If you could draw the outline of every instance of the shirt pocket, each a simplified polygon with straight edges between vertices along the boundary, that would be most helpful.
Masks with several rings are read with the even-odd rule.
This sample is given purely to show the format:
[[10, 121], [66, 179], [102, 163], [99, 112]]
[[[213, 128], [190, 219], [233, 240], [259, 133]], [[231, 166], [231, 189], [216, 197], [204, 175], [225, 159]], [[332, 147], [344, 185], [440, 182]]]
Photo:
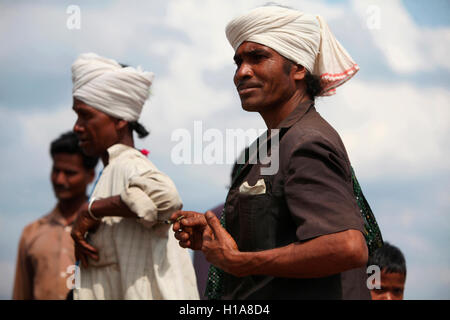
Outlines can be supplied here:
[[265, 194], [252, 195], [250, 194], [239, 194], [238, 206], [239, 214], [239, 248], [243, 251], [258, 251], [276, 248], [277, 211], [274, 205], [274, 199], [269, 189]]

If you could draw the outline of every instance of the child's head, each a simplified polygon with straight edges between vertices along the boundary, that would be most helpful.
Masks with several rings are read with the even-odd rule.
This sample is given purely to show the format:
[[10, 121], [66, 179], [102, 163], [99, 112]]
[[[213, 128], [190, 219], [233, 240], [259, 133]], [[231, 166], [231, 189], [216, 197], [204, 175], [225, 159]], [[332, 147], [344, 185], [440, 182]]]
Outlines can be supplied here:
[[375, 252], [369, 259], [368, 265], [378, 265], [381, 271], [381, 285], [380, 289], [371, 289], [371, 295], [373, 300], [402, 300], [403, 298], [404, 287], [406, 279], [406, 264], [404, 256], [398, 248], [386, 242], [385, 242], [384, 246], [377, 250]]

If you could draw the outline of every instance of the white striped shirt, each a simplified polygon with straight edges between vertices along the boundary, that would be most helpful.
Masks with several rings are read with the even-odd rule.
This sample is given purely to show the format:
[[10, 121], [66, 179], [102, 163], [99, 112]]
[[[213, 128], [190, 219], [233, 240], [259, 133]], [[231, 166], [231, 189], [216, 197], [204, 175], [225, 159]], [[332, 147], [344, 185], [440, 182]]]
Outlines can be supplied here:
[[199, 299], [194, 269], [188, 251], [179, 247], [169, 225], [158, 222], [169, 218], [172, 213], [182, 207], [182, 203], [174, 184], [170, 178], [161, 172], [143, 155], [136, 149], [120, 144], [108, 148], [109, 164], [104, 168], [91, 197], [102, 198], [120, 195], [122, 200], [139, 218], [104, 217], [98, 231], [89, 235], [89, 242], [99, 250], [99, 261], [89, 260], [89, 267], [80, 269], [80, 288], [73, 290], [75, 299], [192, 299]]

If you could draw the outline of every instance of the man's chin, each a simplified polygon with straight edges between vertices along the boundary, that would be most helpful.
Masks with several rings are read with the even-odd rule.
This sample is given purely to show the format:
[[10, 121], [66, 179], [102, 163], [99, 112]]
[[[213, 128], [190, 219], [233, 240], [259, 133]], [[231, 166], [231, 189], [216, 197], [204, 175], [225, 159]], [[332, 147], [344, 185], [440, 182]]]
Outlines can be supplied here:
[[250, 112], [257, 112], [258, 110], [258, 105], [252, 104], [253, 103], [242, 102], [241, 100], [241, 105], [243, 110]]
[[60, 201], [68, 200], [73, 198], [73, 194], [72, 193], [64, 192], [55, 192], [55, 197]]
[[98, 156], [94, 149], [89, 147], [89, 145], [85, 144], [80, 144], [80, 147], [83, 153], [87, 156], [92, 157], [96, 157]]

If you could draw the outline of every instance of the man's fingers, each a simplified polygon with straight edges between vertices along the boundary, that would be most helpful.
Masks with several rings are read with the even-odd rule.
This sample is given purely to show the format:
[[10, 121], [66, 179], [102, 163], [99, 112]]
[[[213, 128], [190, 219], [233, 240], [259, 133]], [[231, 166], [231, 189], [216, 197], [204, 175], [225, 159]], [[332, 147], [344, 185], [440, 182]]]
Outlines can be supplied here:
[[191, 248], [191, 241], [189, 240], [185, 241], [180, 241], [179, 243], [180, 247], [185, 248]]
[[83, 238], [81, 234], [80, 233], [75, 231], [76, 230], [72, 230], [71, 235], [72, 239], [76, 242], [80, 239], [82, 239]]
[[222, 238], [222, 234], [223, 228], [221, 225], [219, 220], [212, 211], [207, 211], [205, 214], [206, 221], [212, 230], [215, 236], [216, 237], [220, 240]]
[[211, 241], [215, 239], [214, 234], [212, 229], [208, 227], [206, 227], [203, 232], [202, 237], [203, 237], [203, 241]]
[[178, 232], [181, 228], [181, 224], [179, 222], [175, 222], [172, 226], [172, 230], [175, 232]]
[[[177, 211], [171, 216], [171, 220], [176, 222], [174, 224], [180, 223], [182, 226], [193, 227], [203, 226], [207, 224], [204, 218], [204, 215], [200, 213], [192, 211]], [[181, 217], [181, 216], [185, 217], [183, 218], [179, 221], [174, 221], [178, 218]]]
[[88, 265], [87, 259], [80, 246], [77, 245], [75, 248], [75, 256], [77, 261], [81, 261], [82, 266], [86, 268]]
[[190, 239], [190, 235], [188, 233], [181, 231], [182, 232], [179, 231], [175, 232], [175, 238], [180, 241], [186, 241]]
[[85, 239], [80, 239], [76, 242], [80, 249], [81, 249], [86, 252], [91, 254], [98, 255], [98, 250], [89, 244], [87, 243]]
[[95, 260], [97, 260], [99, 259], [98, 254], [98, 252], [93, 252], [84, 247], [80, 245], [79, 248], [79, 249], [81, 253], [90, 257]]
[[170, 220], [174, 221], [178, 218], [183, 215], [183, 211], [179, 210], [175, 212], [171, 215]]
[[189, 217], [187, 217], [181, 220], [180, 221], [179, 223], [184, 227], [202, 227], [206, 225], [206, 221], [204, 217], [204, 215], [200, 214], [195, 216]]
[[97, 254], [98, 252], [98, 250], [89, 244], [84, 240], [80, 241], [79, 243], [82, 247], [90, 252]]
[[[205, 226], [206, 224], [203, 214], [191, 211], [176, 211], [169, 219], [173, 222], [172, 229], [175, 232], [186, 227], [190, 227], [192, 228]], [[176, 220], [180, 218], [181, 217], [183, 217], [179, 220]]]
[[81, 253], [80, 255], [80, 259], [82, 263], [82, 264], [86, 269], [88, 266], [88, 261], [86, 255], [85, 255]]
[[81, 234], [80, 232], [72, 232], [71, 235], [77, 247], [81, 247], [86, 248], [86, 249], [95, 253], [97, 253], [97, 250], [93, 247], [88, 244], [85, 239]]

